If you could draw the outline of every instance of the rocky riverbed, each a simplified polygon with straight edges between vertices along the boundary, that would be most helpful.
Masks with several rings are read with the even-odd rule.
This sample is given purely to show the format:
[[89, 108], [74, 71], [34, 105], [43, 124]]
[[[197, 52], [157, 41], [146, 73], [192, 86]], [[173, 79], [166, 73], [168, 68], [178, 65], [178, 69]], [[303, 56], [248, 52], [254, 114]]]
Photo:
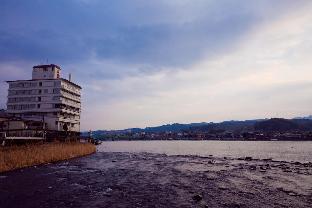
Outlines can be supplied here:
[[208, 157], [190, 156], [169, 156], [161, 154], [141, 153], [98, 153], [88, 156], [59, 163], [43, 165], [0, 174], [0, 208], [13, 207], [102, 207], [247, 207], [311, 207], [312, 201], [312, 163], [307, 163], [276, 161], [268, 159], [256, 160], [250, 157], [242, 158], [217, 158], [212, 155]]

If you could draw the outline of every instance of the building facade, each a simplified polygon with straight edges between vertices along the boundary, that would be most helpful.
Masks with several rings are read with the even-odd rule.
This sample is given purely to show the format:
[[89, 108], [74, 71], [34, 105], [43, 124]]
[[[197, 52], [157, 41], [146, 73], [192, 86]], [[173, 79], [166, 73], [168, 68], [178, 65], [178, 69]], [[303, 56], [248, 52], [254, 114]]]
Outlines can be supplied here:
[[81, 97], [81, 87], [70, 80], [65, 79], [61, 77], [61, 68], [53, 64], [48, 65], [39, 65], [33, 67], [32, 76], [32, 80], [25, 80], [7, 81], [8, 85], [9, 83], [7, 106], [7, 113], [25, 120], [42, 121], [44, 124], [46, 130], [57, 131], [67, 131], [80, 132]]

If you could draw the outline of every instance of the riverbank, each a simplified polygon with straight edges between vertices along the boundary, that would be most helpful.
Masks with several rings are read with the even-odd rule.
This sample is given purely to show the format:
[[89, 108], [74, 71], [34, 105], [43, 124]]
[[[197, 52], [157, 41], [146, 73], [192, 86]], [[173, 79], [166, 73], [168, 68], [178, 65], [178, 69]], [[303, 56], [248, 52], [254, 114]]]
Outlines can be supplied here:
[[170, 156], [162, 154], [142, 153], [112, 153], [98, 152], [92, 155], [63, 162], [18, 170], [0, 174], [0, 199], [3, 208], [10, 207], [122, 207], [244, 207], [299, 207], [310, 207], [312, 200], [312, 163], [276, 161], [269, 159], [254, 159], [249, 157], [237, 158], [207, 156], [207, 157], [175, 155]]
[[69, 143], [53, 143], [37, 144], [18, 146], [0, 147], [0, 172], [3, 172], [20, 168], [37, 165], [59, 161], [77, 157], [87, 155], [95, 152], [97, 150], [93, 144], [87, 143], [71, 142]]

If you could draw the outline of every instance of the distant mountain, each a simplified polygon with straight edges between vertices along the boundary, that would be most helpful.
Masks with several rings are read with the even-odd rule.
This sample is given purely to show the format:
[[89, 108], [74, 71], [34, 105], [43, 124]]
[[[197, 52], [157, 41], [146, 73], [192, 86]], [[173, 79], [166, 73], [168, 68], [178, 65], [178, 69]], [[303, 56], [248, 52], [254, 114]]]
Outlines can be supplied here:
[[310, 116], [302, 117], [296, 117], [293, 119], [307, 119], [312, 120], [312, 115], [308, 115]]
[[181, 124], [177, 123], [164, 125], [156, 127], [148, 127], [144, 129], [141, 129], [145, 132], [157, 133], [162, 132], [179, 132], [189, 130], [194, 127], [202, 126], [208, 124], [206, 123], [202, 122], [204, 123], [197, 123], [185, 124]]
[[273, 118], [268, 120], [256, 123], [254, 127], [256, 131], [266, 131], [264, 132], [273, 131], [282, 131], [293, 130], [297, 130], [299, 129], [299, 125], [295, 122], [294, 121], [280, 118]]
[[[181, 124], [178, 123], [162, 125], [162, 126], [151, 127], [141, 128], [132, 128], [121, 130], [100, 130], [94, 131], [92, 132], [95, 137], [96, 137], [99, 135], [119, 134], [124, 133], [138, 133], [145, 132], [152, 133], [171, 132], [178, 132], [187, 131], [191, 129], [192, 127], [201, 126], [206, 124], [208, 123], [201, 123]], [[88, 132], [82, 132], [82, 135], [88, 135]]]
[[[263, 119], [259, 120], [255, 120], [237, 121], [226, 121], [219, 123], [212, 123], [214, 122], [208, 123], [204, 122], [198, 123], [182, 124], [176, 123], [172, 124], [168, 124], [154, 127], [138, 128], [132, 128], [121, 130], [100, 130], [94, 131], [92, 132], [94, 137], [99, 137], [103, 135], [123, 134], [128, 133], [140, 133], [144, 132], [151, 133], [174, 132], [175, 133], [187, 131], [213, 131], [211, 132], [217, 131], [215, 132], [224, 131], [231, 131], [252, 130], [255, 123], [259, 121], [262, 121]], [[83, 132], [82, 135], [88, 135], [88, 132]]]
[[253, 130], [254, 124], [260, 121], [263, 121], [263, 119], [256, 119], [258, 120], [254, 120], [236, 121], [226, 121], [219, 123], [211, 123], [199, 126], [195, 126], [191, 127], [191, 130], [196, 131], [202, 131], [214, 133], [216, 132], [229, 131], [235, 132], [238, 131], [249, 131]]
[[299, 130], [310, 131], [312, 131], [312, 119], [292, 119], [292, 121], [296, 123], [299, 127]]
[[270, 132], [275, 131], [282, 132], [299, 130], [302, 131], [311, 131], [312, 129], [312, 120], [306, 119], [289, 119], [277, 118], [274, 118], [256, 123], [254, 127], [256, 131]]
[[[226, 121], [218, 123], [214, 123], [212, 122], [208, 123], [204, 122], [200, 123], [180, 124], [179, 123], [169, 124], [154, 127], [138, 128], [132, 128], [120, 130], [98, 130], [92, 132], [94, 137], [100, 137], [104, 135], [126, 134], [129, 133], [143, 133], [141, 132], [151, 133], [174, 132], [174, 133], [190, 131], [197, 132], [203, 132], [218, 133], [228, 131], [233, 132], [237, 132], [260, 131], [264, 132], [281, 131], [279, 132], [288, 131], [301, 130], [308, 131], [312, 131], [312, 116], [307, 116], [309, 117], [302, 118], [286, 119], [280, 118], [264, 119], [260, 119], [240, 121]], [[83, 132], [82, 135], [88, 135], [88, 132]]]

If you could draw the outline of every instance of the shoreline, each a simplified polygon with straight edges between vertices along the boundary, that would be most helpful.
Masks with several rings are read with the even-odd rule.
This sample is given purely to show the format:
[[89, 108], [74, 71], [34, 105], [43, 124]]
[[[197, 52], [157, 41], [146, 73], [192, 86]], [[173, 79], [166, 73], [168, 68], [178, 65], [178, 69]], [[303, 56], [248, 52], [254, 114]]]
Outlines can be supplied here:
[[312, 140], [312, 139], [201, 139], [192, 138], [188, 139], [106, 139], [108, 140], [102, 139], [96, 139], [102, 142], [122, 141], [242, 141], [246, 142], [251, 141], [270, 141], [274, 142], [281, 141], [288, 141], [297, 142], [295, 141], [302, 142], [306, 142], [304, 141], [311, 142]]
[[0, 174], [0, 201], [5, 202], [3, 207], [116, 207], [256, 207], [309, 207], [312, 202], [312, 163], [292, 163], [284, 161], [273, 161], [269, 159], [256, 160], [249, 157], [241, 158], [220, 158], [212, 156], [204, 157], [189, 155], [171, 155], [148, 153], [138, 153], [98, 152], [91, 155], [53, 164], [48, 164], [37, 167], [32, 167]]

